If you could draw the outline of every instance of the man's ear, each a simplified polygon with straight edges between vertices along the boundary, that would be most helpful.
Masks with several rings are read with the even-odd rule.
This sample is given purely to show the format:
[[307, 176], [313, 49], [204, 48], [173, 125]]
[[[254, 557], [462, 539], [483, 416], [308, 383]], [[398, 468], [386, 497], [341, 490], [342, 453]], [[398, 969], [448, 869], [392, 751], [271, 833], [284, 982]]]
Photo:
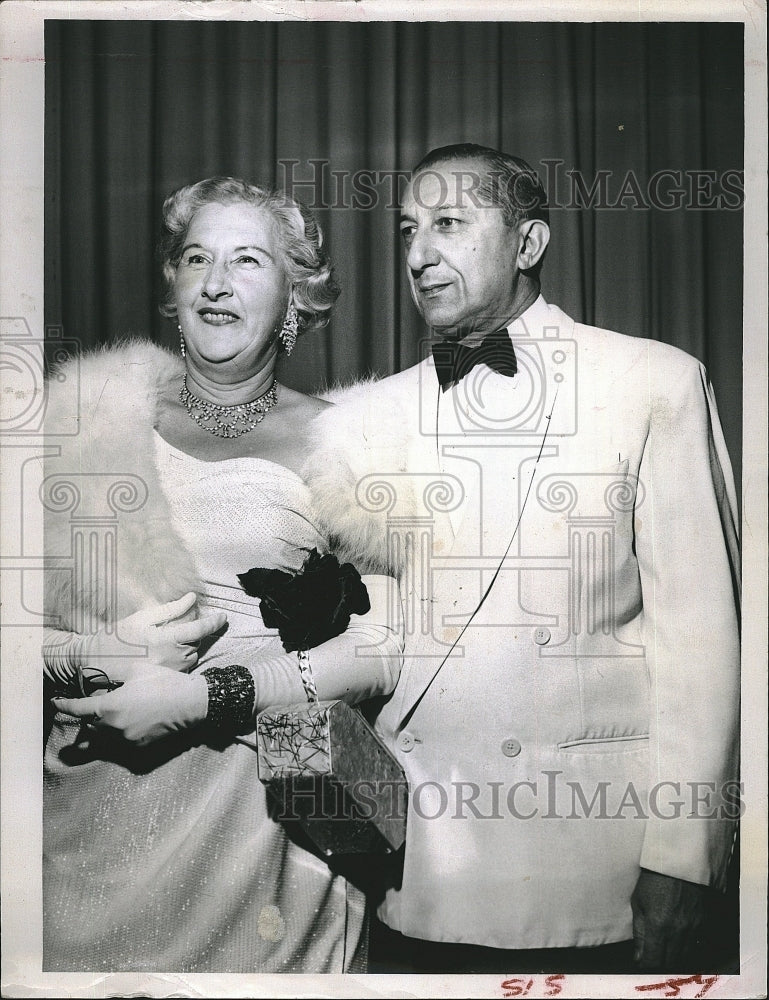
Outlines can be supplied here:
[[541, 259], [547, 247], [550, 237], [549, 225], [540, 220], [526, 220], [519, 226], [520, 242], [517, 261], [520, 270], [527, 271], [533, 268]]

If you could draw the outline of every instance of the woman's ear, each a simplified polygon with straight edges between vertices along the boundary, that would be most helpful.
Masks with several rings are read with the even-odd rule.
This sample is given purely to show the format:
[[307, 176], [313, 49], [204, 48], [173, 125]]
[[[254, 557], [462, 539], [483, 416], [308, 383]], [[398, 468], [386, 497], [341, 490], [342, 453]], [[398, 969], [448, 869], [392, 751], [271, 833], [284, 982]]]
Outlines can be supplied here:
[[534, 267], [541, 259], [547, 247], [550, 237], [549, 225], [540, 220], [527, 220], [520, 224], [520, 242], [518, 254], [518, 265], [521, 271], [527, 271]]

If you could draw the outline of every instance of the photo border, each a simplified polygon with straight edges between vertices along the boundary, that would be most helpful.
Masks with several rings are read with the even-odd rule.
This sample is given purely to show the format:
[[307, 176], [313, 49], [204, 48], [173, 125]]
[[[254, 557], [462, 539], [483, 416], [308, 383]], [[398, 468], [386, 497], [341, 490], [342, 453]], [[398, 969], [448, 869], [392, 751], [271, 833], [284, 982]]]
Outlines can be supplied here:
[[[4, 227], [0, 251], [0, 340], [28, 346], [31, 359], [43, 345], [44, 23], [47, 18], [116, 20], [413, 21], [448, 20], [518, 21], [739, 21], [745, 24], [745, 151], [743, 396], [743, 629], [742, 772], [747, 808], [741, 823], [740, 975], [720, 977], [708, 997], [742, 997], [766, 995], [766, 783], [767, 459], [766, 80], [766, 11], [763, 4], [738, 0], [586, 3], [564, 0], [547, 4], [464, 2], [383, 3], [378, 0], [268, 0], [264, 2], [105, 0], [8, 0], [0, 6], [1, 85], [0, 214]], [[295, 975], [42, 973], [40, 966], [42, 933], [41, 808], [42, 678], [38, 668], [41, 626], [3, 629], [0, 779], [2, 783], [2, 996], [210, 996], [214, 997], [377, 996], [505, 996], [500, 975], [414, 976], [345, 975], [316, 977]], [[41, 537], [42, 511], [20, 509], [19, 459], [37, 461], [42, 453], [41, 441], [6, 432], [2, 438], [2, 552], [24, 553], [23, 538]], [[641, 974], [624, 976], [567, 976], [560, 997], [638, 997], [637, 986], [663, 980], [662, 976]], [[12, 554], [0, 560], [0, 568], [28, 573], [24, 592], [33, 607], [42, 607], [42, 573]], [[3, 615], [12, 605], [7, 579], [3, 586]], [[1, 370], [2, 389], [13, 385], [14, 371]], [[527, 995], [544, 996], [544, 974], [535, 978], [542, 984]], [[41, 401], [30, 397], [31, 409]]]

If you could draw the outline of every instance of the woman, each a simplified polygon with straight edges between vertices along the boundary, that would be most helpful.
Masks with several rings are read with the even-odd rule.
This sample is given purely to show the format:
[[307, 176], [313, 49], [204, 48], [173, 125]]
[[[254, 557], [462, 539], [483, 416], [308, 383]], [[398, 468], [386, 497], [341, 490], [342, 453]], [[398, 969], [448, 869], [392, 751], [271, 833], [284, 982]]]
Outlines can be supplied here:
[[[46, 541], [51, 569], [47, 583], [51, 621], [44, 649], [47, 676], [69, 690], [52, 701], [58, 712], [45, 752], [44, 839], [44, 969], [51, 970], [338, 972], [358, 967], [365, 919], [361, 895], [270, 818], [253, 748], [237, 737], [253, 730], [255, 713], [267, 706], [307, 701], [296, 654], [284, 654], [278, 637], [263, 626], [257, 603], [239, 587], [236, 575], [256, 566], [296, 573], [311, 550], [325, 550], [299, 471], [307, 457], [307, 426], [326, 404], [277, 384], [274, 371], [280, 349], [289, 354], [299, 331], [322, 324], [338, 293], [315, 221], [292, 200], [232, 178], [214, 178], [180, 189], [164, 205], [161, 251], [168, 294], [162, 310], [179, 323], [181, 358], [139, 340], [69, 362], [49, 382], [48, 426], [62, 443], [61, 454], [45, 471]], [[366, 576], [372, 609], [340, 635], [311, 651], [311, 668], [318, 697], [356, 701], [393, 690], [400, 662], [400, 635], [387, 625], [389, 578]]]

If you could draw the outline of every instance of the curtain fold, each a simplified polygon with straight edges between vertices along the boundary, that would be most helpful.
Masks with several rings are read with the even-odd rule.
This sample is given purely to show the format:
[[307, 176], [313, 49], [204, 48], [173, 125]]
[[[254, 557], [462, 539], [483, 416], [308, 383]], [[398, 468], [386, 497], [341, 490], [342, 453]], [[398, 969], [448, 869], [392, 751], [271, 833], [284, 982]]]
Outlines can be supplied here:
[[[46, 21], [46, 323], [89, 347], [134, 333], [176, 347], [176, 327], [157, 314], [160, 285], [154, 250], [163, 198], [180, 185], [219, 173], [284, 187], [313, 209], [325, 231], [343, 291], [329, 328], [302, 339], [281, 374], [286, 383], [305, 390], [372, 370], [386, 375], [416, 362], [424, 328], [410, 301], [397, 230], [398, 183], [385, 172], [406, 171], [432, 147], [458, 141], [475, 141], [521, 155], [540, 171], [552, 201], [552, 240], [543, 272], [544, 295], [579, 320], [673, 343], [707, 363], [715, 386], [730, 452], [739, 476], [741, 438], [742, 230], [739, 189], [730, 198], [732, 208], [676, 206], [675, 183], [719, 186], [727, 172], [737, 190], [744, 146], [742, 25], [700, 24], [425, 22], [421, 23], [76, 21]], [[656, 180], [666, 208], [642, 204]], [[608, 196], [602, 204], [600, 184], [581, 208], [604, 171]]]

